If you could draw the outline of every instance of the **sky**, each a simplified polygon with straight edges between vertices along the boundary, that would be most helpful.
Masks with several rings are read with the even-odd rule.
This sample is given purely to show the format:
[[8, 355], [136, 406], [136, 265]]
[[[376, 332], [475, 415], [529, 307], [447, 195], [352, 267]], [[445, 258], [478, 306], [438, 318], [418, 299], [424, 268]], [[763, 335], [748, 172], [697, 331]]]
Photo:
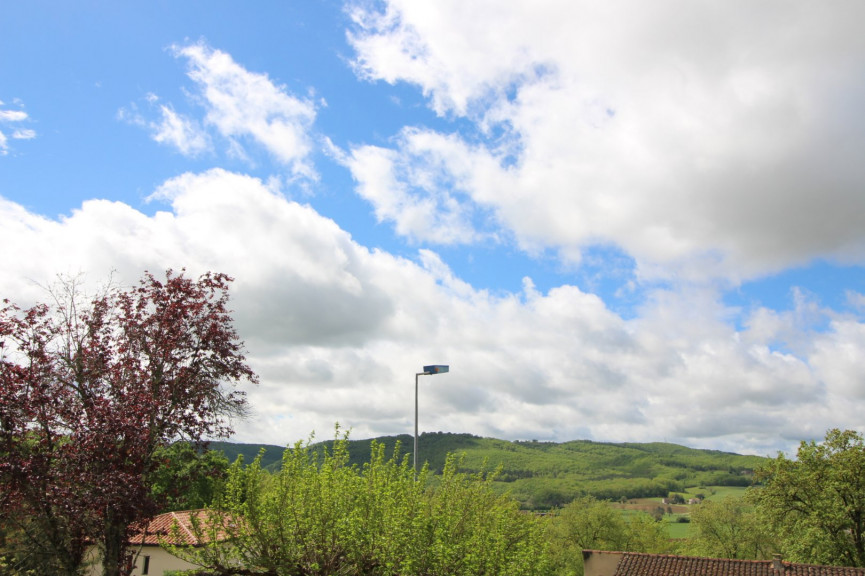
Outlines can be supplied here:
[[448, 364], [450, 373], [419, 377], [419, 429], [516, 440], [635, 442], [659, 441], [758, 455], [794, 450], [800, 440], [821, 439], [829, 428], [865, 430], [865, 34], [865, 4], [857, 0], [667, 0], [417, 1], [407, 0], [68, 2], [3, 2], [0, 37], [0, 296], [25, 306], [48, 298], [46, 288], [59, 277], [78, 277], [93, 288], [109, 279], [130, 287], [147, 271], [225, 272], [233, 277], [230, 308], [259, 385], [246, 388], [253, 415], [236, 423], [234, 441], [284, 445], [308, 438], [329, 439], [337, 422], [356, 439], [414, 432], [414, 377], [427, 364]]

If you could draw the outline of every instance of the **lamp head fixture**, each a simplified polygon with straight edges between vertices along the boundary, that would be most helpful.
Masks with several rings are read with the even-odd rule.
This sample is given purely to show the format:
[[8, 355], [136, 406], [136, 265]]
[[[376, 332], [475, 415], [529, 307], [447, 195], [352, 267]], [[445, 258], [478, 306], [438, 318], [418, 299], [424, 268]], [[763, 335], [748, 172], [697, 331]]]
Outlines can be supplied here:
[[429, 365], [423, 367], [423, 374], [436, 374], [445, 373], [449, 372], [449, 365]]

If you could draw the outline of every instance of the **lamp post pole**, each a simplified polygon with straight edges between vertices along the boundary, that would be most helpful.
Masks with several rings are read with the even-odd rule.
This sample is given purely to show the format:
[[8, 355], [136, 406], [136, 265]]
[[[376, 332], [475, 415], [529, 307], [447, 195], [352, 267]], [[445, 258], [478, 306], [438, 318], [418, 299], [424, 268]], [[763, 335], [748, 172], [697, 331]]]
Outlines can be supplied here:
[[418, 377], [421, 375], [427, 375], [425, 371], [420, 373], [416, 373], [415, 380], [415, 419], [414, 438], [413, 459], [413, 463], [415, 474], [417, 474], [418, 450]]
[[415, 378], [415, 420], [414, 439], [413, 462], [415, 474], [417, 474], [418, 466], [418, 380], [420, 375], [430, 375], [450, 372], [449, 371], [449, 365], [431, 365], [422, 367], [424, 372], [416, 373]]

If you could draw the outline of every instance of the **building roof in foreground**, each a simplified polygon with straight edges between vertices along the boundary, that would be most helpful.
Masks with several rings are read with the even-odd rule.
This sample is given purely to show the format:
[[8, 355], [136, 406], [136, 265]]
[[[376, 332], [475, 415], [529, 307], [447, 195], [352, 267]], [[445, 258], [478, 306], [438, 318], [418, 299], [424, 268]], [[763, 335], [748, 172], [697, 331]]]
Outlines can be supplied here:
[[[613, 573], [605, 576], [865, 576], [865, 568], [802, 564], [783, 561], [777, 557], [773, 560], [740, 560], [622, 552], [611, 552], [583, 550], [584, 559], [593, 555], [620, 555]], [[593, 576], [587, 570], [586, 576]]]
[[[137, 530], [128, 542], [133, 545], [152, 545], [156, 546], [163, 544], [178, 546], [196, 546], [204, 544], [208, 541], [209, 531], [203, 528], [211, 518], [219, 518], [204, 510], [190, 510], [164, 513], [154, 517], [141, 529]], [[221, 525], [217, 534], [217, 540], [224, 540], [227, 536], [226, 531]], [[200, 539], [196, 536], [193, 522], [197, 522], [201, 528], [202, 538]]]

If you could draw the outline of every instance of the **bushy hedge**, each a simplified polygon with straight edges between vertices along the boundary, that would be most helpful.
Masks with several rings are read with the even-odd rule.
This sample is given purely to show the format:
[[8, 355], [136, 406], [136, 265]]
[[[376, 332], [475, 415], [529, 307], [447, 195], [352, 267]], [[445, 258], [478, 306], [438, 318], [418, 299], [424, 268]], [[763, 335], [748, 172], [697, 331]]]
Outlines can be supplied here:
[[247, 467], [236, 461], [229, 472], [225, 494], [195, 529], [200, 537], [213, 543], [195, 549], [171, 549], [174, 553], [203, 568], [196, 573], [204, 575], [259, 574], [282, 575], [457, 575], [484, 574], [531, 575], [550, 574], [544, 522], [520, 511], [516, 502], [491, 490], [494, 473], [460, 473], [458, 457], [448, 456], [441, 476], [433, 480], [426, 467], [416, 475], [407, 457], [400, 457], [398, 446], [388, 459], [383, 444], [372, 444], [370, 461], [359, 467], [349, 463], [346, 435], [326, 451], [314, 451], [300, 443], [284, 453], [281, 470], [272, 474], [262, 469], [259, 458]]

